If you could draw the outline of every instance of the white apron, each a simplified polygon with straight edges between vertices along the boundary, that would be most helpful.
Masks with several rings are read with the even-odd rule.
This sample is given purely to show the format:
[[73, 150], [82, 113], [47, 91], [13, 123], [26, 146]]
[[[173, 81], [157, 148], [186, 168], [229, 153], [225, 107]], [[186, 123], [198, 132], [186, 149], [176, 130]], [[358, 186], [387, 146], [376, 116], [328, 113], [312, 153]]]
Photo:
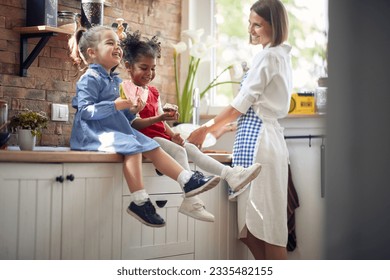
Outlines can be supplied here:
[[254, 162], [262, 163], [262, 169], [258, 177], [250, 183], [250, 187], [237, 198], [238, 208], [238, 225], [240, 238], [246, 237], [247, 229], [257, 238], [274, 245], [286, 247], [288, 236], [287, 220], [288, 152], [286, 143], [284, 139], [283, 129], [275, 119], [262, 118], [262, 125], [255, 149], [255, 155]]

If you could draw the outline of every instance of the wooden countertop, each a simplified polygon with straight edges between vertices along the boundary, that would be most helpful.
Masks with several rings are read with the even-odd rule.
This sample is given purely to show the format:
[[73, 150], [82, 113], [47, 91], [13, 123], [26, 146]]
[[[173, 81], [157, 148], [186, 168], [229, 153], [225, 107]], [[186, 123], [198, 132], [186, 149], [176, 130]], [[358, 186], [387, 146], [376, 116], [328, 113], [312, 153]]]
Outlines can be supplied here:
[[[27, 151], [23, 151], [12, 149], [5, 149], [0, 151], [0, 162], [16, 162], [39, 163], [119, 163], [123, 162], [123, 156], [115, 153], [99, 152], [71, 151]], [[206, 153], [210, 156], [222, 163], [231, 163], [231, 154], [221, 153]], [[149, 162], [151, 161], [145, 160], [143, 162]]]
[[95, 152], [68, 151], [60, 152], [52, 151], [24, 151], [4, 150], [0, 150], [0, 162], [18, 162], [41, 163], [67, 163], [71, 162], [76, 163], [89, 163], [93, 162], [112, 163], [118, 163], [123, 162], [123, 156], [115, 153]]

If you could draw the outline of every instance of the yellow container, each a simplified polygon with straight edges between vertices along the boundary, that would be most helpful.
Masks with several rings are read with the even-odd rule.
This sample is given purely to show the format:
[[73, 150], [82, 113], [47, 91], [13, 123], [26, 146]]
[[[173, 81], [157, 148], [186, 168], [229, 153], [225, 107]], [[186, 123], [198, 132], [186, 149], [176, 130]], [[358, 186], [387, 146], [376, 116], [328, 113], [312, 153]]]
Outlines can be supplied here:
[[315, 112], [315, 102], [314, 93], [310, 92], [307, 92], [303, 93], [293, 93], [291, 97], [291, 100], [289, 114], [314, 114]]

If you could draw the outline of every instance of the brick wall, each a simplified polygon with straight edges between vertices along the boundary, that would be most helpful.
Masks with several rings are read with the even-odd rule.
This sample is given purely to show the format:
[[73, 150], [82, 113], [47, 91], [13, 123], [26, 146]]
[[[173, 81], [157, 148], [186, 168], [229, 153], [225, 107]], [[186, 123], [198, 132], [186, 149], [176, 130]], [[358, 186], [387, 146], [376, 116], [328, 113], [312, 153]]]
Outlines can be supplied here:
[[[51, 117], [51, 103], [58, 103], [69, 104], [70, 114], [69, 122], [50, 122], [37, 144], [51, 146], [69, 146], [69, 142], [73, 118], [75, 110], [70, 106], [72, 98], [75, 94], [75, 84], [77, 80], [74, 69], [68, 55], [66, 35], [51, 38], [39, 55], [29, 68], [27, 77], [19, 77], [19, 42], [20, 34], [12, 28], [25, 25], [26, 9], [26, 0], [2, 0], [0, 6], [0, 98], [7, 101], [9, 109], [9, 117], [26, 108], [45, 112]], [[158, 60], [157, 75], [153, 83], [160, 90], [163, 99], [167, 102], [175, 103], [175, 94], [173, 60], [173, 51], [169, 43], [177, 43], [180, 39], [181, 5], [181, 0], [109, 0], [104, 8], [104, 25], [110, 25], [118, 18], [124, 18], [132, 31], [140, 30], [143, 35], [150, 36], [160, 33], [160, 40], [162, 44], [162, 57]], [[59, 11], [65, 10], [80, 13], [80, 0], [58, 0]], [[38, 39], [29, 39], [29, 53], [38, 41]], [[17, 144], [14, 135], [8, 143], [10, 145]], [[125, 71], [119, 69], [121, 78], [127, 78]]]

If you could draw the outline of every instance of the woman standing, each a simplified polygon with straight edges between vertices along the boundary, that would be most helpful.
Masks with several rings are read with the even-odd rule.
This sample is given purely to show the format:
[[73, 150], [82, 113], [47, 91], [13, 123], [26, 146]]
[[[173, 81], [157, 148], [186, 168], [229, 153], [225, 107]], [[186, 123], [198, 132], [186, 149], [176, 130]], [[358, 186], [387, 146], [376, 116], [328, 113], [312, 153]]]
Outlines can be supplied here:
[[239, 93], [230, 105], [221, 113], [191, 134], [187, 140], [200, 147], [207, 133], [214, 131], [239, 117], [236, 137], [233, 153], [233, 163], [256, 162], [262, 164], [262, 170], [259, 176], [237, 197], [239, 238], [249, 248], [255, 259], [287, 259], [286, 247], [288, 235], [287, 224], [287, 206], [288, 152], [282, 129], [277, 120], [284, 117], [288, 114], [292, 89], [292, 76], [290, 54], [291, 47], [285, 44], [288, 37], [288, 17], [284, 5], [278, 0], [260, 0], [251, 5], [248, 30], [251, 44], [260, 44], [264, 47], [253, 59], [251, 68], [243, 83]]

